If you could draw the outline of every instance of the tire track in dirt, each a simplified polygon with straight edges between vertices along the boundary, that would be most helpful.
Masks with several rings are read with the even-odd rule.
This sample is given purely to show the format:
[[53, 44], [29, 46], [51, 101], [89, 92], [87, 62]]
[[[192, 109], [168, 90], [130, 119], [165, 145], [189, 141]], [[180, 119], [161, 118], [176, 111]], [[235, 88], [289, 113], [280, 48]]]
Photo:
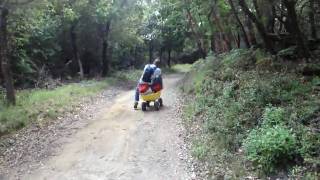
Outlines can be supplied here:
[[165, 85], [163, 96], [165, 107], [157, 112], [152, 110], [148, 112], [134, 111], [132, 107], [133, 91], [124, 92], [118, 95], [114, 103], [108, 107], [104, 107], [96, 119], [73, 135], [69, 137], [68, 144], [64, 144], [56, 155], [48, 158], [41, 167], [27, 174], [20, 175], [20, 179], [34, 180], [39, 179], [70, 180], [75, 179], [79, 180], [86, 179], [99, 180], [97, 179], [120, 180], [150, 180], [181, 180], [188, 179], [188, 175], [185, 164], [179, 157], [181, 153], [180, 145], [184, 143], [181, 134], [182, 128], [180, 124], [179, 119], [175, 117], [176, 106], [175, 105], [178, 94], [177, 85], [183, 75], [170, 75], [164, 79]]

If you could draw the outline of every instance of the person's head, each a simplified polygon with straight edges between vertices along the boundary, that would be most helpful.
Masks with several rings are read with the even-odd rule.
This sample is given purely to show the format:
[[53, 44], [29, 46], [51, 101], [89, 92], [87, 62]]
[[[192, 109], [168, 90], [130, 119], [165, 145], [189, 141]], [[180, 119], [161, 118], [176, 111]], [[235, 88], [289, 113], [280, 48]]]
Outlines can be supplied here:
[[153, 63], [156, 67], [160, 67], [161, 63], [160, 59], [158, 58], [156, 58]]

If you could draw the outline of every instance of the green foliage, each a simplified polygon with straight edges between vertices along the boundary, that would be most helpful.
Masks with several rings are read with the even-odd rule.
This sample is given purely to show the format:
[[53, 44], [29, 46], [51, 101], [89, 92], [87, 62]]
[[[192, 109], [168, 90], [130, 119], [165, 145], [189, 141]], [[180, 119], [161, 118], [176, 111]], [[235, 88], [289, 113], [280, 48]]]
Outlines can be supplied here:
[[291, 47], [290, 47], [282, 50], [278, 52], [278, 56], [283, 57], [287, 56], [291, 56], [295, 54], [293, 53], [297, 53], [296, 52], [297, 47], [295, 46]]
[[186, 125], [192, 124], [190, 123], [193, 122], [194, 115], [195, 113], [194, 106], [191, 104], [187, 104], [189, 105], [184, 106], [183, 111], [183, 118], [186, 122]]
[[306, 168], [302, 166], [297, 166], [293, 167], [290, 171], [289, 176], [290, 179], [301, 179], [310, 180], [314, 180], [318, 179], [319, 175], [319, 173], [317, 172], [306, 172]]
[[128, 82], [128, 81], [131, 82], [137, 83], [137, 82], [139, 79], [142, 73], [142, 71], [140, 70], [128, 70], [124, 71], [119, 71], [114, 73], [113, 76], [121, 81]]
[[72, 110], [80, 104], [81, 104], [85, 97], [93, 96], [102, 91], [112, 83], [122, 81], [130, 81], [130, 79], [110, 78], [101, 81], [84, 81], [80, 83], [75, 83], [62, 86], [52, 90], [39, 89], [31, 90], [27, 90], [19, 91], [17, 95], [17, 106], [12, 106], [6, 107], [3, 100], [0, 101], [0, 107], [2, 108], [0, 112], [0, 134], [7, 133], [23, 127], [31, 123], [43, 123], [49, 120], [54, 119], [60, 116], [64, 113]]
[[142, 37], [138, 32], [145, 20], [142, 16], [146, 11], [146, 5], [150, 4], [141, 4], [138, 0], [127, 1], [97, 0], [90, 1], [86, 0], [66, 0], [62, 1], [54, 0], [51, 1], [45, 0], [41, 2], [33, 2], [20, 4], [18, 3], [9, 6], [8, 27], [9, 49], [9, 58], [12, 64], [13, 78], [17, 87], [26, 87], [31, 88], [38, 84], [38, 81], [44, 78], [50, 77], [63, 79], [78, 76], [79, 66], [74, 56], [73, 47], [71, 41], [71, 27], [73, 27], [79, 58], [84, 68], [84, 72], [87, 77], [91, 77], [99, 75], [103, 69], [101, 69], [102, 49], [103, 45], [101, 40], [106, 37], [105, 28], [107, 21], [111, 19], [111, 28], [108, 34], [108, 61], [113, 70], [117, 70], [134, 66], [138, 67], [145, 61], [144, 54], [146, 50]]
[[177, 72], [186, 73], [190, 71], [192, 66], [191, 64], [177, 64], [173, 66], [172, 69]]
[[296, 152], [295, 151], [297, 142], [295, 137], [290, 130], [282, 126], [274, 126], [272, 127], [268, 127], [260, 128], [256, 130], [252, 130], [248, 136], [244, 141], [244, 146], [247, 158], [251, 161], [256, 164], [257, 167], [268, 173], [274, 171], [278, 167], [282, 165], [283, 166], [287, 165], [293, 158]]
[[312, 90], [312, 85], [310, 82], [302, 83], [301, 80], [298, 79], [294, 77], [286, 76], [287, 77], [283, 77], [279, 78], [277, 82], [274, 82], [280, 87], [281, 91], [278, 97], [283, 101], [291, 101], [295, 99], [297, 97], [306, 96], [306, 94], [311, 92]]
[[271, 127], [277, 125], [283, 125], [285, 120], [286, 116], [285, 112], [283, 108], [269, 107], [267, 107], [262, 117], [263, 117], [263, 121], [262, 125], [265, 127]]
[[104, 23], [105, 19], [109, 17], [112, 12], [112, 1], [108, 0], [99, 0], [98, 3], [97, 2], [95, 9], [96, 7], [96, 12], [97, 20], [100, 22]]
[[162, 68], [162, 70], [165, 74], [176, 73], [188, 73], [190, 70], [192, 66], [191, 64], [177, 64], [175, 65], [170, 68]]
[[311, 161], [310, 163], [315, 160], [315, 164], [320, 164], [320, 161], [319, 156], [317, 159], [311, 158], [319, 155], [318, 150], [320, 142], [320, 134], [316, 132], [312, 131], [313, 130], [305, 127], [302, 127], [302, 128], [299, 135], [300, 135], [300, 147], [299, 152], [306, 162]]
[[[199, 137], [206, 137], [202, 144], [211, 144], [206, 148], [206, 153], [202, 154], [201, 147], [199, 151], [202, 161], [208, 162], [209, 159], [223, 158], [227, 163], [229, 168], [238, 171], [239, 167], [232, 167], [230, 162], [214, 152], [225, 151], [232, 154], [245, 148], [245, 153], [236, 164], [240, 164], [245, 159], [252, 161], [254, 166], [266, 173], [286, 168], [295, 163], [293, 159], [297, 157], [302, 157], [305, 163], [317, 165], [319, 153], [316, 147], [320, 147], [319, 134], [311, 130], [319, 127], [313, 122], [318, 116], [319, 108], [318, 101], [319, 95], [313, 88], [319, 83], [316, 77], [304, 82], [299, 74], [288, 72], [286, 67], [284, 72], [273, 69], [269, 71], [261, 71], [256, 69], [257, 63], [263, 61], [260, 59], [271, 59], [267, 54], [260, 50], [235, 50], [228, 53], [196, 62], [191, 69], [183, 85], [182, 89], [192, 97], [189, 104], [185, 109], [187, 127], [192, 129], [192, 125], [201, 127]], [[213, 172], [217, 163], [212, 163]]]
[[199, 143], [195, 143], [197, 144], [193, 144], [191, 152], [192, 152], [192, 155], [198, 159], [203, 160], [206, 158], [208, 152], [208, 148], [207, 145]]
[[63, 18], [67, 21], [73, 22], [74, 21], [78, 18], [79, 14], [78, 16], [77, 14], [73, 9], [66, 7], [63, 9]]
[[247, 56], [247, 51], [243, 49], [235, 49], [230, 52], [231, 53], [221, 55], [223, 58], [223, 64], [228, 67], [231, 67], [237, 65], [237, 63], [243, 59]]

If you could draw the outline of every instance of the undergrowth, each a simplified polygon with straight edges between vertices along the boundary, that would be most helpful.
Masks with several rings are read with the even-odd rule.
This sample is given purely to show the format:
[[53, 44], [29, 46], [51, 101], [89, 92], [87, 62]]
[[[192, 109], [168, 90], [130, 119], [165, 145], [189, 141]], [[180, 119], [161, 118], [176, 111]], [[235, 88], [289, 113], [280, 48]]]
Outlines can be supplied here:
[[[187, 126], [190, 131], [196, 126], [202, 127], [197, 130], [192, 150], [194, 156], [210, 166], [210, 176], [223, 176], [237, 179], [253, 173], [260, 177], [275, 176], [284, 172], [288, 177], [295, 178], [306, 176], [315, 178], [319, 176], [320, 156], [320, 142], [319, 125], [320, 107], [319, 100], [320, 94], [317, 88], [319, 84], [319, 77], [305, 77], [296, 69], [288, 69], [283, 62], [275, 60], [265, 53], [259, 50], [235, 50], [230, 53], [215, 57], [211, 56], [204, 60], [200, 60], [194, 64], [186, 78], [182, 87], [184, 93], [189, 94], [190, 100], [185, 107], [184, 114]], [[219, 165], [231, 171], [219, 171]]]
[[89, 81], [83, 81], [79, 83], [74, 83], [63, 85], [54, 89], [42, 89], [22, 90], [17, 92], [17, 106], [5, 106], [4, 95], [2, 91], [0, 102], [0, 135], [6, 134], [26, 126], [31, 123], [44, 123], [49, 120], [53, 120], [62, 115], [63, 113], [72, 111], [86, 98], [93, 96], [107, 88], [108, 86], [121, 83], [135, 83], [138, 78], [138, 71], [125, 71], [115, 73], [109, 78], [98, 81], [93, 80]]
[[170, 68], [168, 67], [162, 68], [163, 73], [165, 74], [180, 73], [186, 73], [190, 71], [190, 68], [193, 66], [190, 64], [177, 64], [170, 67]]

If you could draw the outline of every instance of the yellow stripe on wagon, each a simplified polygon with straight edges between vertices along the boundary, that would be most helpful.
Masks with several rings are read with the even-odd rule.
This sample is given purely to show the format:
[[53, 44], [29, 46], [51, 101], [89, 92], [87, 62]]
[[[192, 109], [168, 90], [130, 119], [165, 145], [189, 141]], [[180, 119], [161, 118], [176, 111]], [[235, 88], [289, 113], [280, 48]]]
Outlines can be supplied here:
[[161, 91], [160, 91], [156, 93], [147, 94], [145, 95], [141, 95], [141, 97], [144, 101], [148, 102], [149, 101], [155, 101], [161, 97]]

